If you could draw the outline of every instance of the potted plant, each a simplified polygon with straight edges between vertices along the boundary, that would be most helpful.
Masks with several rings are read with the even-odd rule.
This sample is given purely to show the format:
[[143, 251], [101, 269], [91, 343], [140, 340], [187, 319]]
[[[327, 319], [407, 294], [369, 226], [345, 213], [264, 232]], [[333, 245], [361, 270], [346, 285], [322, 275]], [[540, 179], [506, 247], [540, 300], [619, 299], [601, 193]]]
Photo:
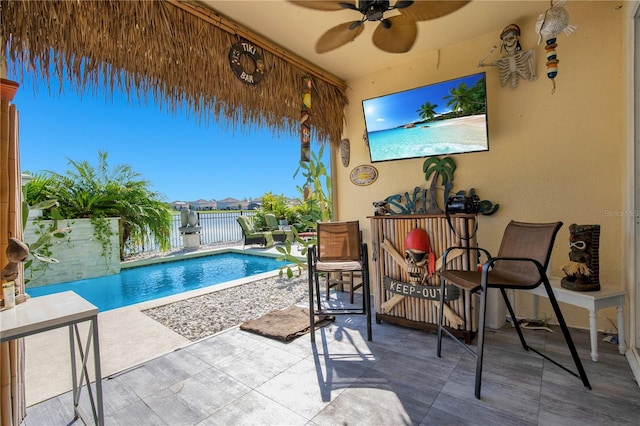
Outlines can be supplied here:
[[289, 224], [293, 212], [291, 207], [287, 206], [287, 201], [288, 201], [284, 195], [277, 195], [270, 193], [265, 193], [261, 199], [262, 203], [261, 211], [265, 214], [270, 213], [274, 215], [278, 220], [280, 225], [285, 226]]
[[18, 89], [19, 85], [17, 82], [3, 78], [0, 78], [0, 99], [10, 101], [12, 101]]

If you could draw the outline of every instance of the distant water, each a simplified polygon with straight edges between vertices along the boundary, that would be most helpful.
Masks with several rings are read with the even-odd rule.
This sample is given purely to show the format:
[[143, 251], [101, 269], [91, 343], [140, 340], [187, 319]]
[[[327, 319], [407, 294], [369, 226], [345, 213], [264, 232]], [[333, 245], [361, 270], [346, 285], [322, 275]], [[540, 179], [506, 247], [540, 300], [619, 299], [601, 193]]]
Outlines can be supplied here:
[[240, 253], [223, 253], [213, 255], [125, 269], [118, 274], [31, 288], [27, 288], [26, 292], [33, 297], [41, 296], [70, 290], [75, 292], [96, 306], [102, 312], [113, 309], [213, 285], [278, 269], [284, 262], [278, 261], [274, 258]]
[[369, 144], [372, 161], [381, 161], [402, 158], [411, 158], [488, 150], [487, 130], [484, 124], [484, 115], [473, 117], [473, 123], [466, 123], [464, 119], [455, 119], [429, 123], [411, 128], [397, 128], [369, 133]]

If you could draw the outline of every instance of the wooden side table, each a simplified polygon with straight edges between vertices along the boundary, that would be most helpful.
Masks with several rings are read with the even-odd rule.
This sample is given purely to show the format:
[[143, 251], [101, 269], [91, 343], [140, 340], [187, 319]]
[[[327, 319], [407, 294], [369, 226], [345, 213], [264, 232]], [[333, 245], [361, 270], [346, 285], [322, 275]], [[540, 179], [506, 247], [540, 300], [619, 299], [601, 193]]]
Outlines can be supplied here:
[[[627, 292], [625, 290], [613, 289], [603, 289], [599, 291], [591, 292], [583, 292], [575, 291], [563, 288], [560, 283], [560, 278], [556, 277], [549, 277], [556, 299], [561, 302], [587, 309], [589, 312], [589, 322], [591, 349], [591, 357], [593, 362], [598, 362], [598, 344], [596, 314], [598, 310], [609, 307], [616, 306], [617, 310], [618, 345], [620, 354], [625, 354], [626, 348], [624, 341], [624, 305]], [[540, 285], [535, 289], [527, 291], [533, 294], [533, 319], [537, 319], [537, 296], [548, 297], [543, 285]]]

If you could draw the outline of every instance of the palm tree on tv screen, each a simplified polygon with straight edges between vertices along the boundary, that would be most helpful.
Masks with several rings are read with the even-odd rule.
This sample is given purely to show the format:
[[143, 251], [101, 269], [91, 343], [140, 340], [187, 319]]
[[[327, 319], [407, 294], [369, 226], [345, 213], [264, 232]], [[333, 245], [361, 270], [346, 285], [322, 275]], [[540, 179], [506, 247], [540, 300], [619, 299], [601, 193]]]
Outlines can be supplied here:
[[437, 108], [438, 104], [432, 104], [432, 103], [428, 101], [421, 105], [419, 110], [416, 111], [420, 117], [422, 119], [427, 121], [432, 119], [436, 114], [435, 108]]
[[485, 112], [485, 87], [483, 78], [480, 78], [470, 89], [465, 82], [461, 83], [456, 87], [451, 89], [448, 95], [442, 98], [447, 101], [446, 106], [451, 107], [452, 111], [455, 111], [457, 116], [461, 116], [477, 114]]

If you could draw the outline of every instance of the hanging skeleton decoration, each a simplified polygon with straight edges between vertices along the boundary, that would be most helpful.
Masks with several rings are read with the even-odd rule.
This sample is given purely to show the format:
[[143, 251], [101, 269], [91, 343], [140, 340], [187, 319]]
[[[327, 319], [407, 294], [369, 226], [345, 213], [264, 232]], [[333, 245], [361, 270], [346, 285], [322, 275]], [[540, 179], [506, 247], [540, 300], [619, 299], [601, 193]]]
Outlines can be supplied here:
[[404, 255], [407, 265], [406, 269], [409, 276], [410, 283], [414, 284], [424, 284], [428, 278], [432, 276], [435, 271], [435, 255], [431, 249], [429, 237], [425, 230], [420, 228], [415, 228], [406, 235], [405, 242], [405, 253]]
[[558, 73], [558, 65], [559, 61], [557, 57], [556, 46], [557, 48], [556, 37], [563, 31], [568, 37], [577, 29], [577, 25], [569, 24], [569, 13], [563, 8], [568, 0], [559, 0], [554, 4], [553, 0], [550, 0], [551, 8], [548, 9], [538, 17], [535, 30], [539, 36], [538, 45], [543, 38], [545, 41], [547, 76], [553, 82], [552, 95], [555, 91], [555, 78]]
[[520, 27], [515, 24], [511, 24], [504, 28], [500, 36], [501, 42], [501, 50], [506, 53], [501, 59], [488, 63], [482, 62], [498, 47], [494, 46], [484, 58], [482, 58], [478, 65], [479, 67], [494, 66], [498, 68], [500, 79], [500, 84], [504, 87], [509, 80], [510, 88], [516, 88], [520, 79], [529, 80], [536, 80], [537, 76], [535, 70], [535, 49], [522, 50], [519, 39], [521, 32]]

